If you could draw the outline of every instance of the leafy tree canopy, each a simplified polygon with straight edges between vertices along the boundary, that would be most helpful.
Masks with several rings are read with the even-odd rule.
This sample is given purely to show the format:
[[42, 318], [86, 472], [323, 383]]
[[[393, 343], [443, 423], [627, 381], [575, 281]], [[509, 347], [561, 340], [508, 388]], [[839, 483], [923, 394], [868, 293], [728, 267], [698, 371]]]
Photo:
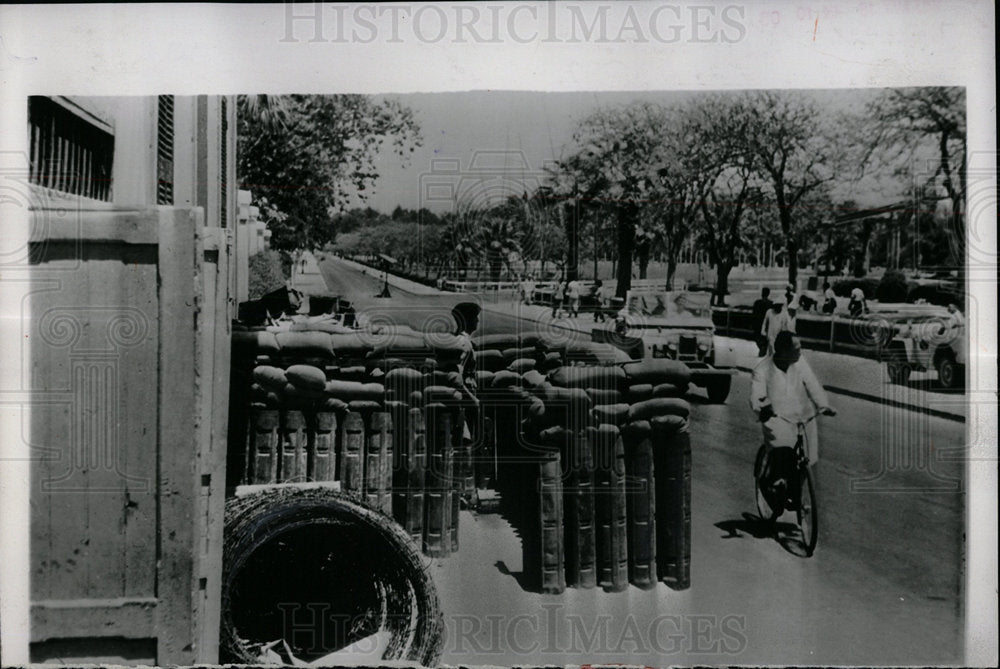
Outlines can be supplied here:
[[[292, 95], [288, 96], [242, 96], [239, 101], [238, 136], [238, 173], [241, 186], [252, 191], [256, 202], [267, 200], [271, 211], [280, 212], [281, 216], [270, 216], [265, 220], [272, 232], [271, 245], [280, 249], [306, 248], [320, 245], [332, 239], [331, 213], [344, 209], [351, 195], [364, 199], [378, 177], [374, 162], [380, 151], [388, 145], [403, 162], [421, 142], [419, 128], [410, 109], [391, 99], [379, 100], [363, 95]], [[268, 210], [262, 209], [262, 215], [267, 216]]]

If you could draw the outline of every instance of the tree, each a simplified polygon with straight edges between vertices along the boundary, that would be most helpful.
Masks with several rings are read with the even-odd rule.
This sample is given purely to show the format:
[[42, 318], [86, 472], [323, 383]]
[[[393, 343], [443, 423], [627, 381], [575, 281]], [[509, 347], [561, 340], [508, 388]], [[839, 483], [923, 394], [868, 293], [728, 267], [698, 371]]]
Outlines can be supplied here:
[[653, 236], [666, 256], [667, 263], [666, 290], [672, 290], [677, 266], [677, 259], [681, 246], [691, 233], [691, 227], [697, 215], [700, 199], [699, 180], [691, 176], [697, 172], [697, 162], [694, 157], [700, 149], [684, 132], [670, 132], [665, 128], [663, 143], [660, 148], [659, 167], [657, 171], [657, 185], [660, 196], [650, 209], [649, 224]]
[[540, 190], [548, 199], [550, 209], [554, 209], [565, 235], [563, 278], [568, 281], [577, 280], [579, 271], [579, 245], [584, 203], [593, 197], [594, 182], [589, 183], [591, 191], [581, 194], [581, 180], [582, 166], [579, 161], [579, 156], [571, 156], [567, 161], [558, 161], [549, 180], [551, 185], [542, 186]]
[[580, 193], [590, 201], [601, 202], [614, 212], [618, 254], [616, 296], [625, 297], [631, 286], [631, 269], [634, 251], [636, 227], [642, 210], [658, 197], [657, 181], [658, 154], [663, 135], [671, 124], [671, 113], [665, 107], [649, 102], [637, 102], [628, 106], [599, 110], [583, 120], [573, 135], [578, 150], [563, 162], [564, 170], [570, 173]]
[[381, 149], [388, 143], [402, 160], [420, 144], [419, 129], [410, 110], [393, 100], [380, 100], [361, 95], [295, 95], [291, 96], [240, 96], [238, 112], [238, 174], [241, 186], [252, 191], [255, 199], [266, 198], [285, 218], [265, 220], [272, 232], [271, 245], [278, 249], [310, 248], [332, 240], [331, 211], [342, 210], [353, 194], [363, 200], [378, 177], [374, 162]]
[[290, 108], [286, 97], [262, 94], [238, 96], [238, 112], [241, 117], [252, 119], [262, 127], [272, 130], [281, 130], [287, 125], [290, 113]]
[[494, 214], [504, 216], [515, 222], [517, 238], [521, 247], [520, 255], [527, 271], [529, 263], [537, 260], [539, 264], [539, 273], [544, 276], [547, 263], [553, 263], [558, 266], [563, 264], [567, 246], [566, 231], [559, 218], [559, 209], [562, 205], [562, 198], [556, 194], [552, 184], [539, 185], [532, 194], [525, 192], [521, 197], [510, 197], [505, 204], [494, 210]]
[[710, 259], [716, 269], [716, 304], [724, 304], [728, 292], [728, 276], [733, 267], [738, 264], [738, 252], [744, 243], [744, 235], [742, 227], [747, 209], [754, 207], [760, 200], [760, 191], [751, 185], [754, 178], [750, 165], [726, 166], [716, 175], [699, 200], [699, 209], [703, 226], [702, 238]]
[[472, 233], [466, 226], [462, 220], [457, 217], [449, 217], [450, 219], [442, 234], [443, 246], [447, 256], [446, 264], [451, 267], [452, 271], [465, 278], [476, 251]]
[[953, 251], [952, 264], [963, 264], [966, 227], [964, 209], [967, 187], [966, 97], [963, 87], [887, 89], [867, 105], [867, 114], [873, 121], [868, 127], [868, 151], [864, 160], [881, 166], [889, 165], [921, 182], [917, 186], [931, 185], [935, 189], [940, 188], [950, 203], [948, 220]]
[[745, 243], [745, 228], [748, 210], [757, 215], [763, 200], [756, 168], [755, 154], [747, 139], [754, 122], [752, 113], [743, 100], [720, 94], [699, 99], [686, 108], [681, 132], [692, 148], [684, 154], [681, 168], [694, 191], [694, 200], [697, 204], [699, 233], [698, 238], [716, 269], [716, 299], [721, 305], [728, 293], [728, 274], [738, 262], [738, 253]]
[[646, 279], [650, 260], [650, 255], [652, 251], [655, 240], [654, 232], [641, 224], [636, 227], [634, 241], [635, 256], [639, 267], [639, 279]]
[[799, 251], [804, 240], [799, 207], [809, 195], [833, 179], [838, 155], [837, 145], [827, 127], [828, 120], [813, 103], [800, 94], [786, 91], [763, 91], [748, 94], [740, 101], [752, 123], [744, 136], [756, 162], [756, 166], [767, 180], [786, 245], [789, 282], [794, 284], [797, 280]]
[[599, 278], [599, 268], [598, 264], [601, 259], [611, 257], [612, 253], [612, 247], [606, 233], [606, 224], [607, 212], [605, 207], [589, 205], [585, 202], [582, 208], [582, 220], [584, 224], [584, 231], [587, 242], [585, 251], [590, 254], [592, 263], [592, 273], [594, 281]]

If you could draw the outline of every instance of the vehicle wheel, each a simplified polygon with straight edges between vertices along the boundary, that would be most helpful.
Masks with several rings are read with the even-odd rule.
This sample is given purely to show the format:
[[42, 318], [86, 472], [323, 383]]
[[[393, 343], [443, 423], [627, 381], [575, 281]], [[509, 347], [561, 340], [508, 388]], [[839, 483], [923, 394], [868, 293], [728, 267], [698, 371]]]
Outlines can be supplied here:
[[799, 497], [796, 511], [798, 524], [802, 534], [802, 543], [807, 556], [811, 556], [815, 549], [818, 538], [818, 514], [815, 493], [811, 475], [807, 467], [801, 470], [801, 476], [799, 484]]
[[754, 493], [759, 517], [763, 520], [769, 522], [773, 522], [781, 513], [780, 509], [776, 510], [771, 507], [760, 485], [763, 463], [766, 448], [763, 444], [759, 449], [755, 458], [753, 474], [754, 482]]
[[[264, 648], [284, 639], [294, 657], [281, 659], [287, 663], [303, 660], [313, 661], [351, 646], [377, 660], [408, 660], [435, 667], [443, 646], [443, 622], [436, 590], [416, 545], [391, 518], [340, 492], [321, 489], [276, 489], [227, 501], [221, 600], [220, 660], [228, 663], [261, 664]], [[335, 655], [327, 663], [358, 663], [352, 659], [337, 660]]]
[[711, 381], [706, 388], [709, 400], [714, 403], [724, 403], [726, 400], [730, 391], [732, 377], [727, 376]]
[[942, 355], [937, 362], [938, 381], [944, 387], [950, 389], [959, 388], [964, 382], [964, 376], [962, 367], [954, 359], [952, 355]]
[[895, 361], [887, 363], [887, 370], [890, 382], [899, 385], [906, 385], [909, 379], [911, 370], [909, 365], [907, 363], [899, 361]]

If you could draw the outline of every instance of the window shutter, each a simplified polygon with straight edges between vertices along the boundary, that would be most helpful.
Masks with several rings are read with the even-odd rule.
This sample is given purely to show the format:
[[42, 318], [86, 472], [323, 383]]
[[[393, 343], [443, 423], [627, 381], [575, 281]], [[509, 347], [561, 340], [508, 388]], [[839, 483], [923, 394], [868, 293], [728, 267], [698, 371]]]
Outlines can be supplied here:
[[33, 96], [28, 99], [30, 155], [29, 181], [37, 185], [75, 195], [106, 201], [111, 200], [111, 178], [114, 153], [114, 136], [47, 97]]
[[157, 174], [156, 203], [162, 205], [174, 205], [173, 171], [174, 165], [174, 95], [162, 95], [157, 97]]
[[228, 153], [227, 148], [228, 144], [227, 140], [228, 132], [228, 106], [226, 97], [222, 97], [220, 108], [221, 112], [220, 135], [220, 211], [220, 226], [224, 228], [227, 227], [228, 203]]

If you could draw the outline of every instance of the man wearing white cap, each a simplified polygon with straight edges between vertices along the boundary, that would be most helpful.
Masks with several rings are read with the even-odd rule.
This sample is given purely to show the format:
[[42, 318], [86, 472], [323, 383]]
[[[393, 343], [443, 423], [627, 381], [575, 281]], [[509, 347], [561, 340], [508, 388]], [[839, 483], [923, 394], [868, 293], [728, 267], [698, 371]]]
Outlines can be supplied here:
[[868, 311], [865, 294], [859, 286], [852, 289], [850, 296], [849, 311], [850, 315], [855, 319]]
[[797, 313], [800, 307], [798, 295], [794, 295], [792, 299], [788, 301], [786, 306], [787, 324], [786, 329], [796, 334], [796, 323]]
[[794, 332], [795, 322], [789, 316], [785, 309], [786, 305], [786, 301], [784, 297], [778, 296], [772, 304], [771, 310], [765, 315], [761, 330], [761, 335], [767, 338], [768, 346], [768, 355], [773, 355], [774, 351], [774, 341], [779, 332], [784, 331], [790, 331]]
[[[791, 333], [782, 333], [777, 339], [777, 347], [774, 352], [756, 365], [753, 372], [750, 403], [762, 425], [765, 444], [770, 448], [794, 446], [797, 438], [797, 423], [808, 419], [817, 412], [830, 416], [835, 415], [826, 392], [806, 361], [801, 358], [801, 347], [797, 338]], [[806, 427], [806, 448], [810, 463], [814, 464], [819, 458], [817, 426], [815, 422], [809, 422]]]

